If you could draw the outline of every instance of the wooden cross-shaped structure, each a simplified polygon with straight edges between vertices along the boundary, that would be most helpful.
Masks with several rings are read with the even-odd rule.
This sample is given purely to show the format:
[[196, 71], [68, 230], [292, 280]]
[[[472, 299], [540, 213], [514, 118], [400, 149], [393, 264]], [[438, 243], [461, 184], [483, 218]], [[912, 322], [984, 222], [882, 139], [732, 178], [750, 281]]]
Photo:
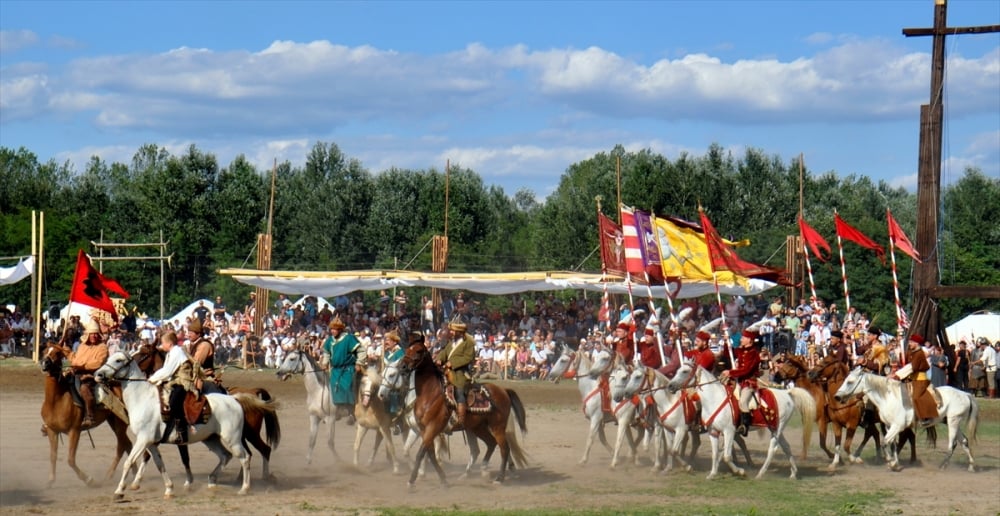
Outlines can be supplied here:
[[945, 39], [947, 35], [992, 33], [1000, 32], [1000, 25], [968, 27], [947, 27], [946, 19], [947, 7], [946, 0], [935, 0], [934, 28], [906, 28], [901, 31], [906, 36], [933, 36], [932, 68], [931, 73], [930, 104], [921, 105], [917, 203], [916, 248], [923, 261], [914, 265], [914, 302], [909, 334], [921, 334], [932, 342], [936, 340], [947, 346], [947, 340], [935, 300], [942, 298], [1000, 298], [1000, 286], [940, 286], [938, 263], [938, 212], [940, 205], [940, 178], [942, 154], [943, 90], [945, 63]]

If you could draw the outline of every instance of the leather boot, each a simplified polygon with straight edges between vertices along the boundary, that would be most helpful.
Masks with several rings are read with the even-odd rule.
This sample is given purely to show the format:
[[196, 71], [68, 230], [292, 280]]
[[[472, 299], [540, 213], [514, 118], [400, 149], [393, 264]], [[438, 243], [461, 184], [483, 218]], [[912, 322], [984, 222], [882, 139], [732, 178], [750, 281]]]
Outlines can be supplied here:
[[168, 442], [168, 439], [175, 426], [175, 419], [168, 419], [163, 433], [160, 440], [159, 439], [158, 444], [164, 444]]
[[740, 423], [737, 428], [737, 432], [742, 436], [747, 437], [749, 428], [751, 425], [751, 417], [750, 413], [744, 412], [740, 412]]
[[95, 409], [96, 400], [92, 388], [92, 386], [86, 383], [81, 383], [79, 391], [84, 403], [85, 414], [80, 426], [84, 428], [88, 428], [93, 426], [94, 422], [93, 416]]
[[988, 398], [990, 398], [991, 399], [996, 397], [996, 389], [989, 389], [988, 392]]
[[455, 425], [452, 427], [452, 431], [461, 431], [465, 429], [465, 420], [467, 409], [467, 403], [456, 403], [456, 411], [457, 417]]
[[174, 422], [175, 428], [175, 434], [176, 436], [173, 442], [179, 445], [188, 443], [188, 425], [186, 419], [179, 419]]

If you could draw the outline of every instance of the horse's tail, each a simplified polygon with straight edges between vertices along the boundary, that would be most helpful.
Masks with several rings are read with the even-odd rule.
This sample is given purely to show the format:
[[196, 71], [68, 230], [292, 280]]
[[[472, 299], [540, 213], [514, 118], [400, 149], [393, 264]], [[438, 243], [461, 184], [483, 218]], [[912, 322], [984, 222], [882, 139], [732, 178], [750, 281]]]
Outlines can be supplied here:
[[795, 407], [799, 410], [803, 425], [802, 436], [803, 456], [805, 456], [810, 445], [812, 433], [812, 426], [816, 419], [816, 405], [815, 400], [809, 392], [799, 387], [793, 387], [788, 392], [794, 403]]
[[974, 396], [967, 392], [966, 395], [969, 399], [970, 405], [970, 415], [967, 427], [967, 438], [973, 443], [977, 443], [977, 432], [978, 424], [979, 408]]
[[522, 434], [526, 434], [526, 414], [522, 403], [516, 392], [510, 389], [505, 389], [511, 401], [511, 406], [516, 418], [508, 418], [505, 432], [510, 451], [510, 457], [514, 464], [518, 468], [525, 468], [528, 464], [527, 454], [521, 446], [518, 438], [514, 419], [518, 420], [516, 424], [520, 427]]
[[512, 389], [505, 389], [511, 401], [511, 407], [514, 412], [522, 434], [527, 434], [526, 421], [526, 413], [523, 405], [517, 393]]
[[258, 415], [263, 419], [266, 430], [266, 437], [268, 445], [275, 449], [280, 445], [281, 435], [280, 424], [277, 415], [278, 403], [272, 399], [271, 401], [264, 401], [253, 394], [247, 393], [238, 393], [232, 396], [237, 400], [244, 412], [244, 420], [250, 412]]

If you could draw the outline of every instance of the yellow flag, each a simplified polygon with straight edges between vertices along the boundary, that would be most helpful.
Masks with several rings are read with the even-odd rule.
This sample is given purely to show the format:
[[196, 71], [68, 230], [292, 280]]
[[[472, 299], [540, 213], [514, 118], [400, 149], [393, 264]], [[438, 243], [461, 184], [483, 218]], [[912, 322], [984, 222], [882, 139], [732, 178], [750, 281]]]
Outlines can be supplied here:
[[[654, 218], [654, 224], [657, 230], [657, 234], [664, 276], [669, 277], [679, 277], [683, 279], [702, 281], [713, 281], [713, 272], [709, 256], [708, 248], [704, 234], [694, 229], [676, 224], [666, 219]], [[717, 273], [719, 283], [726, 285], [738, 284], [745, 287], [748, 285], [748, 279], [742, 276], [738, 276], [728, 271], [721, 271]]]

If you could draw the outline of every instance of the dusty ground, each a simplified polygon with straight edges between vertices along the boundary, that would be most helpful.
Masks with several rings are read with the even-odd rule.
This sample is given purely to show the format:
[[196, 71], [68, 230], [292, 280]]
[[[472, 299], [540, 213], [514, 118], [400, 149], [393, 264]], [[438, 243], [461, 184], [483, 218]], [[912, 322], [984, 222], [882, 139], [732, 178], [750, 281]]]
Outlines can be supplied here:
[[[174, 500], [164, 501], [162, 483], [155, 471], [148, 471], [140, 491], [128, 492], [125, 502], [111, 502], [117, 477], [96, 487], [85, 487], [65, 464], [65, 445], [61, 446], [55, 486], [47, 490], [48, 442], [38, 434], [43, 383], [39, 368], [20, 358], [0, 361], [0, 514], [120, 514], [178, 512], [218, 512], [252, 514], [409, 512], [413, 509], [494, 511], [513, 510], [552, 512], [593, 511], [687, 513], [795, 513], [796, 499], [809, 504], [807, 512], [867, 514], [1000, 514], [1000, 412], [993, 401], [974, 451], [979, 468], [976, 473], [965, 472], [965, 459], [956, 455], [951, 469], [942, 472], [935, 467], [944, 452], [927, 448], [922, 439], [917, 451], [925, 463], [893, 474], [880, 465], [851, 466], [829, 474], [814, 437], [809, 459], [800, 465], [800, 481], [788, 481], [787, 461], [779, 456], [765, 480], [736, 479], [727, 474], [710, 485], [704, 481], [709, 451], [703, 446], [695, 473], [650, 474], [648, 454], [642, 452], [639, 467], [627, 463], [611, 471], [609, 454], [596, 444], [588, 464], [578, 466], [586, 431], [579, 409], [580, 399], [575, 383], [511, 382], [527, 405], [529, 434], [522, 440], [532, 463], [498, 488], [479, 476], [463, 480], [457, 478], [469, 453], [460, 439], [452, 439], [453, 457], [446, 467], [452, 487], [444, 488], [431, 476], [419, 480], [415, 491], [407, 491], [404, 475], [395, 475], [382, 455], [371, 468], [350, 465], [355, 428], [337, 422], [336, 445], [340, 462], [320, 443], [311, 466], [304, 463], [308, 425], [304, 407], [305, 391], [300, 376], [281, 383], [269, 372], [229, 370], [226, 375], [228, 385], [265, 387], [281, 401], [282, 443], [272, 458], [273, 483], [261, 481], [260, 460], [252, 462], [253, 483], [251, 495], [240, 498], [231, 482], [237, 471], [233, 464], [226, 469], [223, 485], [214, 491], [204, 487], [215, 458], [201, 446], [192, 447], [196, 484], [189, 492], [183, 491], [180, 461], [174, 450], [164, 447], [167, 466], [177, 487]], [[94, 449], [85, 436], [77, 459], [89, 473], [99, 478], [109, 465], [113, 449], [111, 430], [103, 427], [93, 431]], [[759, 465], [765, 444], [761, 437], [748, 441]], [[867, 501], [856, 506], [842, 500], [855, 492]], [[820, 500], [826, 496], [839, 496], [827, 509]], [[773, 507], [767, 498], [760, 498], [760, 492], [774, 492]], [[792, 443], [801, 443], [797, 429], [791, 431]], [[863, 456], [870, 462], [873, 454], [870, 444]], [[371, 436], [364, 444], [365, 454], [370, 450]]]

